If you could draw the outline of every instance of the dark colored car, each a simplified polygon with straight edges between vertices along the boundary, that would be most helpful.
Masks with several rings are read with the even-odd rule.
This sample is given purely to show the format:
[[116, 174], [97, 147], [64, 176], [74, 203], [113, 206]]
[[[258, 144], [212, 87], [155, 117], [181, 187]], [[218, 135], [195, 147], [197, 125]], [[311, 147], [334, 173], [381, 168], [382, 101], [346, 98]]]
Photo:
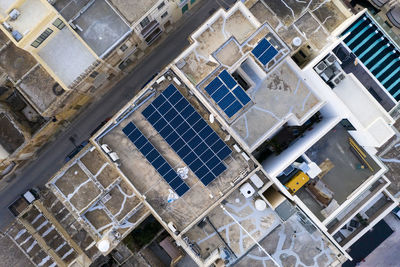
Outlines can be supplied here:
[[68, 162], [70, 160], [84, 148], [84, 147], [90, 142], [86, 140], [84, 141], [72, 151], [69, 153], [65, 159], [65, 162]]

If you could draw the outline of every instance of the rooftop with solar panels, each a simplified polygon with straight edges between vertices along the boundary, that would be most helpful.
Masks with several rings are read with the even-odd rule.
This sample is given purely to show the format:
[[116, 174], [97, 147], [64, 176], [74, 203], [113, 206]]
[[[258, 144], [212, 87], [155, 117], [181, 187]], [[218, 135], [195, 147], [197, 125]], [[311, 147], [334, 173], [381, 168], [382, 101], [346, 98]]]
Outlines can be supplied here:
[[210, 119], [210, 113], [179, 79], [172, 70], [168, 70], [149, 88], [135, 100], [132, 109], [123, 114], [123, 118], [119, 124], [102, 137], [101, 142], [108, 144], [118, 154], [121, 161], [120, 169], [164, 221], [172, 222], [181, 232], [217, 202], [222, 197], [232, 189], [233, 185], [242, 179], [255, 168], [255, 164], [247, 157], [236, 151], [233, 147], [235, 142], [216, 120]]
[[290, 49], [268, 24], [261, 24], [247, 9], [239, 7], [225, 12], [221, 11], [216, 13], [192, 35], [193, 44], [174, 62], [178, 72], [204, 96], [212, 107], [236, 133], [246, 147], [252, 151], [268, 138], [278, 131], [286, 122], [292, 121], [296, 124], [301, 125], [321, 108], [324, 104], [303, 79], [300, 74], [300, 69], [292, 59], [288, 56]]

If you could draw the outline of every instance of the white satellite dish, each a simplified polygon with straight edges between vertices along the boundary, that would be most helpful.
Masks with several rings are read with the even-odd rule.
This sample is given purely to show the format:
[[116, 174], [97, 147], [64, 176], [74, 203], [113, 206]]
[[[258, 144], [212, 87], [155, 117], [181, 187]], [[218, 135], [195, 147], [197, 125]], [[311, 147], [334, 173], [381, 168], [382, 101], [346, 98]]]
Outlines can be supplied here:
[[100, 252], [104, 253], [108, 251], [110, 247], [110, 242], [107, 240], [101, 240], [97, 245], [97, 246], [100, 251]]

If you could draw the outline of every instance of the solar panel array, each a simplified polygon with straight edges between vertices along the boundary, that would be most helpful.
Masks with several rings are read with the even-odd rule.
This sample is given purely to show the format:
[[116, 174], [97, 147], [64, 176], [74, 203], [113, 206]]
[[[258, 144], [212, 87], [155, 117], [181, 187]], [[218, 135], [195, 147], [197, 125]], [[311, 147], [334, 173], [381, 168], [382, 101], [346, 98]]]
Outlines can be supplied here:
[[183, 96], [172, 83], [168, 88], [163, 91], [142, 113], [145, 117], [189, 167], [202, 182], [206, 186], [214, 180], [214, 179], [227, 169], [223, 162], [232, 152], [230, 148], [226, 145], [209, 125], [204, 120], [187, 100]]
[[263, 38], [258, 44], [252, 51], [253, 55], [264, 65], [265, 65], [269, 62], [276, 56], [278, 52], [271, 44], [267, 39]]
[[131, 122], [127, 126], [123, 128], [122, 132], [123, 131], [137, 148], [153, 166], [157, 171], [173, 189], [180, 197], [190, 189], [186, 184], [165, 159], [159, 152], [148, 140], [136, 126]]
[[205, 87], [205, 90], [224, 112], [230, 118], [238, 112], [244, 106], [249, 103], [251, 99], [243, 89], [233, 78], [225, 69], [212, 81]]

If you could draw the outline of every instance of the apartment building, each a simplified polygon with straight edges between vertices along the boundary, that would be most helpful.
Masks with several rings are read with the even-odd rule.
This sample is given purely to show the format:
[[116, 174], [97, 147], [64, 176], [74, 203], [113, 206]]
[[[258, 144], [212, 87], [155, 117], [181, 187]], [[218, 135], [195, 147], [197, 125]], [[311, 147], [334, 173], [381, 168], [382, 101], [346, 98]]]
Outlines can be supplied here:
[[[100, 253], [106, 255], [151, 213], [183, 249], [200, 266], [224, 265], [310, 266], [337, 266], [351, 257], [348, 249], [396, 206], [399, 202], [388, 189], [392, 182], [386, 165], [378, 155], [378, 150], [396, 134], [393, 115], [398, 106], [400, 88], [398, 77], [392, 74], [398, 71], [399, 47], [367, 10], [354, 15], [338, 0], [316, 4], [311, 1], [287, 5], [258, 0], [237, 3], [229, 10], [218, 10], [190, 36], [191, 44], [97, 133], [93, 136], [89, 145], [59, 171], [47, 184], [48, 189], [91, 237]], [[148, 17], [140, 31], [163, 27], [159, 20]]]

